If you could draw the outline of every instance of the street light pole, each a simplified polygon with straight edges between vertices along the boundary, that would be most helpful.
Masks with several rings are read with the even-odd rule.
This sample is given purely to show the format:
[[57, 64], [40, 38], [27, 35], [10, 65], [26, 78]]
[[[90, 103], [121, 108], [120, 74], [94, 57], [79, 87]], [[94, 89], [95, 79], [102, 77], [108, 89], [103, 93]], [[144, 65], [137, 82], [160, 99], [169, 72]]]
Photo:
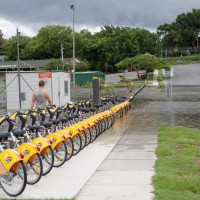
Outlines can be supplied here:
[[17, 61], [18, 75], [18, 85], [19, 99], [19, 108], [21, 111], [21, 90], [20, 75], [20, 66], [19, 62], [20, 60], [19, 45], [19, 38], [20, 32], [18, 31], [18, 27], [17, 30]]
[[64, 63], [63, 50], [63, 45], [61, 43], [61, 56], [62, 68], [64, 72]]
[[75, 37], [74, 22], [75, 10], [74, 5], [71, 5], [70, 8], [72, 9], [73, 13], [73, 82], [75, 87], [75, 82], [76, 84], [75, 79]]

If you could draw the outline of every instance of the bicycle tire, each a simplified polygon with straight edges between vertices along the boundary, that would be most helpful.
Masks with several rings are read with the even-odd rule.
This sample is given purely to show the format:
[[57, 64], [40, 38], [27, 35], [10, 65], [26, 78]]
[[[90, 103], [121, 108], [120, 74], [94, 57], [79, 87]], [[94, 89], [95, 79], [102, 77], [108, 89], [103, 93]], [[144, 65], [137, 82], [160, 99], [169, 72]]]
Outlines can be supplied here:
[[87, 140], [86, 142], [87, 139], [85, 131], [82, 131], [81, 135], [80, 133], [81, 141], [81, 151], [86, 145]]
[[[27, 184], [33, 185], [37, 183], [40, 180], [43, 173], [43, 167], [41, 158], [39, 154], [37, 152], [36, 155], [33, 161], [34, 162], [29, 162], [26, 164], [25, 165], [27, 173]], [[35, 179], [31, 179], [31, 175], [34, 175], [32, 176], [36, 178]], [[37, 166], [36, 164], [37, 162]], [[35, 169], [34, 167], [35, 165]], [[32, 168], [32, 172], [31, 170]]]
[[[18, 169], [15, 171], [10, 171], [9, 174], [12, 173], [12, 174], [15, 173], [15, 176], [13, 178], [18, 174], [18, 179], [20, 178], [22, 180], [22, 184], [18, 191], [14, 192], [15, 191], [11, 191], [5, 186], [7, 186], [11, 185], [11, 189], [13, 189], [14, 188], [12, 184], [10, 184], [6, 183], [5, 177], [4, 179], [1, 174], [0, 178], [1, 176], [0, 181], [1, 186], [5, 193], [12, 197], [15, 197], [20, 195], [24, 190], [26, 186], [27, 181], [27, 177], [25, 165], [24, 165], [23, 161], [20, 161]], [[20, 170], [20, 174], [16, 173], [16, 171], [17, 173], [19, 169]], [[23, 176], [23, 180], [22, 178]], [[13, 182], [13, 179], [12, 180]]]
[[67, 149], [66, 145], [64, 141], [62, 141], [60, 146], [56, 149], [53, 150], [54, 156], [54, 162], [53, 167], [58, 167], [62, 166], [65, 162], [67, 157]]
[[89, 130], [91, 135], [91, 139], [90, 142], [96, 141], [94, 140], [96, 139], [98, 135], [97, 128], [97, 123], [96, 125], [90, 128]]
[[74, 147], [73, 140], [70, 138], [69, 137], [67, 142], [65, 142], [65, 144], [67, 148], [67, 156], [66, 160], [69, 160], [73, 155]]
[[81, 141], [81, 137], [78, 133], [73, 139], [74, 149], [73, 155], [76, 155], [80, 152], [82, 143]]
[[45, 155], [40, 154], [42, 162], [43, 167], [43, 171], [42, 175], [44, 176], [46, 175], [52, 170], [54, 162], [54, 154], [52, 149], [51, 146], [48, 146], [48, 152], [44, 154]]
[[86, 146], [90, 144], [89, 143], [91, 142], [91, 133], [89, 129], [87, 129], [86, 131], [85, 129], [86, 139]]

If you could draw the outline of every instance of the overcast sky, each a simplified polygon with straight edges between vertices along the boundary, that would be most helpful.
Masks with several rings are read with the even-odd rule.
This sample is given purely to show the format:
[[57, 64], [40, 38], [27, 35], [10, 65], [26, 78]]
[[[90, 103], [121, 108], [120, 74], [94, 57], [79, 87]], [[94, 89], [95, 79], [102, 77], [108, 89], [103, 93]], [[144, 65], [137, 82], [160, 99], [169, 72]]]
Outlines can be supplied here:
[[69, 6], [73, 4], [75, 7], [75, 30], [79, 31], [85, 28], [92, 32], [98, 31], [105, 25], [125, 26], [145, 28], [150, 30], [155, 31], [159, 25], [166, 23], [170, 23], [176, 19], [179, 14], [192, 11], [193, 8], [200, 9], [200, 0], [0, 0], [0, 28], [3, 32], [5, 39], [17, 34], [16, 33], [16, 27], [18, 27], [20, 32], [24, 35], [32, 36], [36, 35], [39, 29], [47, 25], [60, 24], [68, 26], [72, 26], [72, 11]]

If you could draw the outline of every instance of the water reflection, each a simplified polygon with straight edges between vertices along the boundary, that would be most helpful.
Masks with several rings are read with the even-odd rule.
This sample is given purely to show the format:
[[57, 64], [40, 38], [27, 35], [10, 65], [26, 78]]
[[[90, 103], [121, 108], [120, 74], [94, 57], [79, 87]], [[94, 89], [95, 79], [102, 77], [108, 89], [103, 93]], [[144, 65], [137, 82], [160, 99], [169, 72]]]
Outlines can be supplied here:
[[200, 128], [200, 97], [199, 93], [200, 89], [200, 86], [178, 86], [173, 88], [173, 98], [171, 99], [167, 97], [166, 90], [162, 93], [157, 90], [159, 89], [153, 88], [146, 88], [142, 93], [138, 95], [136, 103], [136, 111], [139, 115], [141, 112], [152, 112], [152, 119], [156, 109], [160, 117], [159, 121], [161, 125], [162, 124], [169, 126], [182, 126], [196, 128]]

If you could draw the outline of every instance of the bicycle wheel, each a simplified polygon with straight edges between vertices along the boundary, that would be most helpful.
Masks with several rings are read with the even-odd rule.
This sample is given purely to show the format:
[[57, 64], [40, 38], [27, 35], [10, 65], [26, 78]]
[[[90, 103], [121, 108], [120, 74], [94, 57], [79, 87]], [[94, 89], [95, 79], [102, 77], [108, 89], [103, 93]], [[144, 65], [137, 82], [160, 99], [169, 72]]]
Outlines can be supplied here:
[[43, 171], [43, 167], [41, 158], [39, 154], [37, 152], [33, 160], [28, 162], [29, 163], [25, 164], [27, 175], [27, 183], [31, 185], [36, 184], [41, 178]]
[[81, 135], [80, 133], [81, 141], [81, 151], [86, 145], [86, 140], [87, 140], [85, 131], [82, 131]]
[[43, 168], [43, 172], [42, 174], [43, 176], [49, 173], [52, 169], [54, 162], [54, 154], [52, 149], [51, 146], [48, 146], [48, 149], [46, 153], [44, 154], [40, 154], [40, 155], [42, 162]]
[[65, 163], [67, 156], [67, 148], [64, 141], [62, 141], [58, 148], [54, 149], [53, 148], [54, 158], [54, 162], [53, 166], [55, 167], [59, 167], [63, 165]]
[[86, 135], [86, 147], [91, 141], [91, 133], [89, 129], [88, 129], [84, 131]]
[[9, 195], [10, 196], [15, 197], [20, 195], [24, 190], [26, 186], [27, 180], [27, 176], [25, 166], [23, 162], [24, 161], [20, 161], [18, 169], [14, 171], [15, 170], [12, 170], [6, 174], [0, 176], [0, 182], [1, 186], [5, 193]]
[[69, 160], [73, 155], [74, 147], [73, 140], [70, 138], [69, 137], [67, 142], [65, 142], [65, 144], [67, 148], [67, 156], [66, 160]]
[[111, 115], [111, 127], [114, 125], [115, 121], [115, 115], [113, 115], [115, 114]]
[[91, 139], [90, 142], [92, 142], [96, 139], [98, 135], [97, 128], [98, 125], [96, 125], [92, 127], [89, 129], [91, 135]]
[[78, 133], [73, 139], [74, 149], [73, 155], [76, 155], [80, 152], [82, 143], [81, 141], [81, 137]]

